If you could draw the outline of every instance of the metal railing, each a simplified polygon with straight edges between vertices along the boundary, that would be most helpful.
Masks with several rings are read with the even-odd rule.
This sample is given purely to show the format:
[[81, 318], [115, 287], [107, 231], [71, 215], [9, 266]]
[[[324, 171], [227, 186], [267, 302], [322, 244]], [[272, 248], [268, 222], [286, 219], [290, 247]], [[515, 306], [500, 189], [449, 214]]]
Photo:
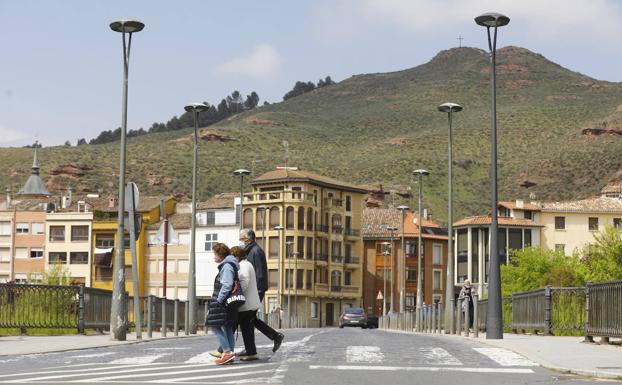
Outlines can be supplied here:
[[328, 233], [329, 227], [328, 225], [318, 224], [315, 225], [315, 230], [318, 232]]
[[359, 264], [360, 260], [360, 258], [358, 257], [349, 256], [345, 256], [345, 263], [348, 264]]
[[618, 338], [622, 337], [622, 280], [600, 283], [588, 283], [586, 290], [586, 304], [585, 308], [586, 318], [584, 333], [587, 341], [592, 341], [594, 336], [598, 336], [603, 338], [603, 342], [608, 342], [610, 337], [614, 337]]
[[356, 229], [349, 228], [345, 228], [345, 235], [348, 236], [353, 236], [357, 237], [360, 236], [360, 230]]

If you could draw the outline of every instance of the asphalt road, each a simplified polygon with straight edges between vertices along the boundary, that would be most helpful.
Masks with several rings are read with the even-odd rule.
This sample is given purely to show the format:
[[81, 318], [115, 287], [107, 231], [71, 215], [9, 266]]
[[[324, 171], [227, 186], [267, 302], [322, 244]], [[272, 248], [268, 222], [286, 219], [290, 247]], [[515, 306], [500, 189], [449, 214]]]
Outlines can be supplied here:
[[[576, 377], [549, 371], [508, 350], [495, 348], [472, 341], [353, 328], [339, 329], [285, 329], [286, 339], [278, 353], [271, 353], [272, 342], [256, 333], [260, 360], [246, 363], [237, 361], [233, 365], [217, 366], [207, 352], [216, 348], [216, 338], [212, 336], [152, 341], [128, 345], [54, 353], [0, 357], [0, 383], [43, 383], [47, 384], [94, 383], [135, 384], [139, 383], [212, 384], [351, 384], [355, 385], [468, 384], [579, 384], [606, 383], [606, 381]], [[239, 334], [238, 349], [243, 345]]]

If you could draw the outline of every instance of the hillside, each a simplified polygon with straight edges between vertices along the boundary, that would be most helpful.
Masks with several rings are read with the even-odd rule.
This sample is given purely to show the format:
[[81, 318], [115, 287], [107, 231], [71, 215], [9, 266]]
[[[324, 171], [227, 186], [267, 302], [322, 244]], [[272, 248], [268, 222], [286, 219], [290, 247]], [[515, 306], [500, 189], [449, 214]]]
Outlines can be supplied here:
[[[411, 184], [410, 171], [424, 167], [432, 173], [424, 188], [425, 199], [438, 219], [446, 219], [447, 159], [447, 117], [436, 110], [437, 105], [449, 101], [462, 104], [465, 109], [454, 118], [454, 149], [455, 217], [486, 212], [489, 205], [490, 114], [489, 59], [484, 51], [471, 48], [454, 48], [439, 53], [428, 63], [400, 72], [357, 75], [329, 87], [324, 87], [286, 101], [243, 113], [208, 128], [200, 150], [200, 200], [217, 192], [237, 190], [239, 181], [230, 176], [233, 170], [242, 167], [252, 169], [256, 176], [283, 162], [283, 140], [289, 141], [289, 164], [357, 183]], [[525, 48], [507, 47], [498, 51], [499, 199], [526, 198], [532, 192], [540, 199], [562, 200], [593, 195], [612, 178], [621, 167], [622, 157], [622, 84], [600, 81], [566, 69]], [[137, 182], [144, 193], [191, 193], [192, 142], [186, 138], [192, 130], [183, 130], [142, 136], [128, 140], [128, 179]], [[44, 148], [39, 151], [42, 175], [52, 190], [71, 185], [78, 190], [116, 192], [119, 142], [100, 145]], [[0, 150], [0, 186], [21, 186], [30, 172], [32, 149], [9, 148]], [[537, 184], [528, 189], [519, 186], [527, 180]]]

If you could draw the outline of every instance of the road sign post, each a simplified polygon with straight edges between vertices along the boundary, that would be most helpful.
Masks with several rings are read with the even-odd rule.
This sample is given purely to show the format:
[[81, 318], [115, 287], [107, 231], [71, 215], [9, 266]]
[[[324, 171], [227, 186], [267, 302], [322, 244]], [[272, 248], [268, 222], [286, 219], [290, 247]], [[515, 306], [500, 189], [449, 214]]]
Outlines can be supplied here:
[[[125, 193], [125, 209], [128, 213], [130, 239], [130, 243], [132, 263], [132, 274], [134, 309], [134, 316], [136, 336], [137, 339], [142, 339], [142, 323], [140, 305], [140, 297], [138, 279], [138, 269], [137, 262], [136, 239], [137, 235], [136, 226], [136, 217], [135, 212], [138, 206], [139, 196], [137, 185], [132, 182], [126, 184]], [[124, 242], [122, 239], [120, 242]]]

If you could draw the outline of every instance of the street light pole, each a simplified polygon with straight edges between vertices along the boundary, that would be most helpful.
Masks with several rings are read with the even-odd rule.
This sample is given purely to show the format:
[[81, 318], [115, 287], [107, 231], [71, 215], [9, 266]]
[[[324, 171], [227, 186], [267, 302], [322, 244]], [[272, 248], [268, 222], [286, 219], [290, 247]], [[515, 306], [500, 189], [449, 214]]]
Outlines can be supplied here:
[[385, 315], [387, 314], [386, 310], [387, 290], [387, 281], [386, 283], [387, 277], [387, 258], [389, 255], [389, 251], [390, 243], [388, 242], [382, 242], [383, 248], [384, 246], [383, 255], [384, 259], [383, 260], [383, 303], [382, 314]]
[[402, 205], [397, 207], [401, 211], [402, 215], [401, 220], [401, 226], [402, 231], [401, 236], [401, 247], [402, 257], [400, 263], [400, 273], [399, 277], [400, 293], [400, 304], [399, 311], [404, 313], [405, 305], [405, 271], [406, 267], [405, 260], [405, 213], [409, 208], [408, 206]]
[[[508, 24], [510, 20], [508, 17], [497, 13], [486, 13], [475, 18], [475, 21], [478, 25], [486, 27], [490, 52], [491, 68], [491, 124], [492, 128], [491, 139], [491, 210], [492, 208], [491, 223], [490, 262], [488, 304], [486, 328], [486, 339], [503, 339], [503, 327], [502, 306], [500, 272], [498, 249], [497, 184], [497, 137], [496, 114], [496, 52], [497, 28]], [[491, 40], [491, 28], [493, 28], [493, 36]]]
[[[113, 290], [111, 307], [110, 328], [110, 333], [113, 340], [126, 341], [127, 325], [127, 307], [125, 299], [125, 266], [124, 233], [125, 195], [126, 144], [127, 118], [128, 90], [128, 79], [129, 63], [132, 34], [135, 32], [140, 32], [144, 27], [144, 23], [134, 20], [121, 20], [110, 23], [110, 27], [113, 31], [122, 33], [124, 74], [122, 109], [122, 122], [120, 144], [120, 166], [119, 179], [117, 231], [116, 246], [116, 251], [113, 269]], [[129, 35], [127, 43], [125, 37], [127, 33]]]
[[243, 200], [243, 187], [244, 189], [243, 180], [245, 175], [250, 175], [250, 171], [249, 171], [245, 169], [237, 169], [232, 173], [236, 176], [240, 176], [240, 229], [241, 231], [244, 227], [244, 223]]
[[293, 278], [291, 267], [291, 260], [292, 256], [293, 242], [286, 242], [286, 253], [288, 261], [288, 267], [287, 278], [286, 280], [288, 284], [287, 287], [288, 288], [287, 295], [287, 306], [288, 326], [291, 322], [291, 289]]
[[387, 228], [390, 233], [390, 245], [391, 243], [390, 256], [391, 269], [390, 278], [390, 289], [391, 293], [390, 308], [389, 313], [394, 313], [394, 283], [395, 269], [393, 248], [393, 244], [394, 232], [397, 231], [397, 227], [392, 226]]
[[[281, 252], [283, 249], [283, 240], [285, 227], [279, 225], [274, 227], [273, 229], [279, 232], [279, 272], [284, 270], [283, 264], [284, 266], [284, 260], [283, 256]], [[281, 279], [279, 279], [278, 296], [278, 305], [280, 311], [282, 307], [283, 283]]]
[[413, 172], [413, 175], [418, 178], [418, 226], [417, 267], [417, 286], [416, 309], [416, 319], [419, 320], [419, 316], [423, 302], [422, 272], [423, 272], [422, 266], [423, 262], [423, 245], [422, 236], [423, 226], [421, 212], [422, 214], [422, 187], [423, 177], [429, 175], [428, 170], [418, 169]]
[[195, 251], [196, 221], [196, 208], [197, 174], [198, 152], [198, 116], [200, 112], [205, 111], [210, 107], [202, 103], [193, 103], [185, 106], [185, 111], [193, 113], [194, 127], [193, 167], [192, 182], [191, 235], [190, 252], [188, 278], [188, 300], [189, 312], [188, 321], [190, 334], [196, 334], [197, 329], [196, 320], [196, 310], [197, 306], [196, 299], [196, 255]]
[[452, 146], [452, 129], [453, 113], [461, 111], [463, 107], [454, 103], [445, 103], [438, 106], [438, 111], [448, 113], [449, 132], [448, 137], [448, 255], [446, 269], [446, 281], [444, 307], [445, 321], [445, 334], [449, 334], [451, 331], [449, 327], [452, 317], [451, 299], [454, 297], [454, 269], [453, 246], [453, 222], [452, 195], [453, 191], [452, 174], [452, 165], [453, 161]]

